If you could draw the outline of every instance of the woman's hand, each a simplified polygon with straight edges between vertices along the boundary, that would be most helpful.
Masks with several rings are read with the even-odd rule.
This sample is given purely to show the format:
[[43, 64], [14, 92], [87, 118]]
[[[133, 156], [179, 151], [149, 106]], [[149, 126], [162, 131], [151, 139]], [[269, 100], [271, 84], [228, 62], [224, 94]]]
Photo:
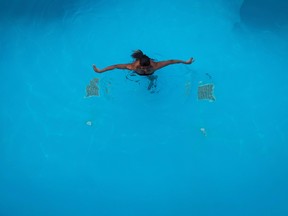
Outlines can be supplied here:
[[93, 64], [93, 70], [98, 73], [100, 73], [100, 70], [96, 67], [97, 66]]
[[191, 58], [184, 63], [186, 64], [190, 64], [194, 62], [195, 60], [192, 58]]

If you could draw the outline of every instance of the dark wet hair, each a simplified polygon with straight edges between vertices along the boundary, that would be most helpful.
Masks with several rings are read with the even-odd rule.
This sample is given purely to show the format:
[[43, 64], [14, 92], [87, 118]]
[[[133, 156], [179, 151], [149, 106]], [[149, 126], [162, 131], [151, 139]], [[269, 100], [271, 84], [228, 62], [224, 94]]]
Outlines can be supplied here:
[[139, 60], [140, 61], [140, 65], [143, 66], [150, 66], [150, 58], [146, 55], [140, 50], [136, 50], [136, 52], [135, 50], [131, 56], [136, 60]]

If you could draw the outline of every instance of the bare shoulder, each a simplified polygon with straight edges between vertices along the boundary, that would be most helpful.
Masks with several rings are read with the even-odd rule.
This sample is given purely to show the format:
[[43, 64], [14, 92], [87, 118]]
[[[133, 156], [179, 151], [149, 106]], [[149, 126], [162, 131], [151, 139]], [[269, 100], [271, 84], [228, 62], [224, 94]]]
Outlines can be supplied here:
[[152, 60], [150, 60], [150, 64], [153, 68], [157, 67], [158, 63]]
[[133, 63], [129, 64], [129, 69], [131, 70], [135, 70], [140, 64], [140, 62], [138, 61], [134, 61]]
[[158, 61], [160, 62], [151, 61], [150, 63], [152, 67], [156, 70], [160, 69], [161, 68], [167, 64], [167, 61]]
[[137, 67], [135, 67], [135, 62], [128, 64], [127, 65], [127, 69], [132, 70], [133, 70]]

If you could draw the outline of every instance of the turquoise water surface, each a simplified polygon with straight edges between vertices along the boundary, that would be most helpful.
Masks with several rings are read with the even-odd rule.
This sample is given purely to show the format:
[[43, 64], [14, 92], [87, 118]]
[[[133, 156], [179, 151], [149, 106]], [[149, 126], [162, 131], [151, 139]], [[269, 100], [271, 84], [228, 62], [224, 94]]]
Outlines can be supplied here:
[[[288, 134], [287, 106], [288, 52], [288, 11], [284, 0], [268, 5], [269, 1], [235, 0], [185, 0], [179, 1], [165, 0], [123, 0], [81, 0], [42, 1], [0, 0], [0, 92], [1, 98], [0, 127], [0, 216], [56, 216], [60, 215], [87, 216], [252, 216], [288, 216]], [[154, 92], [146, 89], [150, 82], [144, 77], [131, 77], [128, 71], [116, 70], [97, 75], [92, 69], [92, 63], [101, 69], [111, 64], [132, 62], [130, 55], [135, 49], [140, 49], [150, 57], [159, 60], [196, 58], [192, 65], [173, 65], [157, 71], [157, 87]], [[216, 101], [197, 100], [197, 90], [200, 84], [214, 83]], [[86, 97], [86, 87], [93, 78], [98, 78], [99, 96]]]

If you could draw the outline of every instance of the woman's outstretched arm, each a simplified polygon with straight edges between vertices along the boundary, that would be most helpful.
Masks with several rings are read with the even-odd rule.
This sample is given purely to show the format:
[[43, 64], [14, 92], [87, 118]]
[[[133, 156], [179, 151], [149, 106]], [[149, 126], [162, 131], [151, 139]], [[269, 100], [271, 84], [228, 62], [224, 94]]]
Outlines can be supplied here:
[[154, 69], [157, 70], [166, 66], [173, 64], [181, 63], [184, 64], [190, 64], [195, 61], [193, 60], [195, 59], [191, 58], [190, 59], [186, 61], [180, 60], [171, 60], [165, 61], [155, 62], [155, 64]]
[[115, 65], [109, 66], [103, 69], [99, 69], [95, 66], [97, 65], [93, 65], [93, 70], [98, 73], [100, 73], [115, 69], [125, 69], [132, 70], [132, 65], [130, 64], [117, 64]]

